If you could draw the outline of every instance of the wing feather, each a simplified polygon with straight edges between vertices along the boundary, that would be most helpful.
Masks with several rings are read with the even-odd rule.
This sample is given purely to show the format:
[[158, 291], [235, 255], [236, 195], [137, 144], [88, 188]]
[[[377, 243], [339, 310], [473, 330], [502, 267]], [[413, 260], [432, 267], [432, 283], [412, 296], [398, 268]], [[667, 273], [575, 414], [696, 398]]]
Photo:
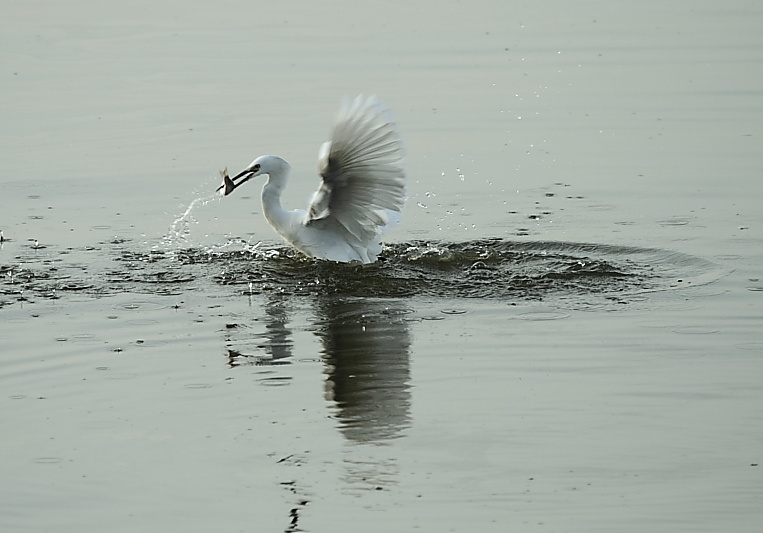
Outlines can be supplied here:
[[330, 141], [323, 144], [319, 152], [318, 168], [323, 180], [311, 201], [304, 224], [309, 224], [324, 220], [334, 220], [362, 246], [375, 239], [390, 221], [389, 211], [400, 213], [406, 200], [406, 178], [404, 164], [404, 149], [391, 112], [374, 97], [359, 96], [350, 102], [343, 105], [333, 129]]

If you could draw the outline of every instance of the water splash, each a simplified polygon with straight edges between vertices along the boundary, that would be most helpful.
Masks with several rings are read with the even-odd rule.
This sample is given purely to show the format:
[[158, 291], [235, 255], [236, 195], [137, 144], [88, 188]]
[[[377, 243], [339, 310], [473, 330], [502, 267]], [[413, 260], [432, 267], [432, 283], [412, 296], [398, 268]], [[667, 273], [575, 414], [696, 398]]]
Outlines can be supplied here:
[[173, 221], [167, 233], [163, 238], [161, 244], [167, 248], [176, 248], [179, 246], [188, 246], [191, 225], [198, 223], [193, 215], [193, 211], [199, 206], [206, 206], [209, 202], [218, 197], [217, 193], [204, 197], [198, 197], [191, 202], [183, 213]]
[[[0, 265], [0, 307], [13, 303], [23, 292], [25, 299], [59, 297], [69, 292], [88, 293], [98, 296], [120, 293], [180, 294], [189, 290], [236, 293], [247, 296], [278, 293], [299, 296], [334, 296], [392, 298], [486, 298], [505, 301], [563, 301], [568, 305], [592, 306], [599, 302], [631, 303], [644, 293], [708, 283], [723, 274], [718, 266], [704, 259], [664, 250], [581, 243], [547, 242], [524, 242], [490, 239], [453, 243], [430, 241], [413, 241], [387, 246], [376, 263], [369, 265], [343, 264], [311, 259], [286, 246], [267, 247], [260, 243], [233, 239], [210, 248], [159, 246], [149, 250], [131, 249], [131, 242], [122, 240], [99, 243], [102, 247], [57, 252], [49, 248], [46, 260], [56, 267], [47, 269], [36, 256], [16, 265]], [[172, 230], [182, 235], [182, 226], [195, 206], [207, 200], [202, 198], [193, 202]]]

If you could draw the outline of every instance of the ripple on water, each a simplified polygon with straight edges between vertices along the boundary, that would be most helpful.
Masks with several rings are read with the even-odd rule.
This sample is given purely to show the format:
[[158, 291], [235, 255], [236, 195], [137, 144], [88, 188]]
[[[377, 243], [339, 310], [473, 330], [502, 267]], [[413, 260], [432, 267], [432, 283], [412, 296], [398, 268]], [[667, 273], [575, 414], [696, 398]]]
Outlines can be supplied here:
[[742, 343], [734, 345], [737, 348], [744, 350], [757, 351], [763, 354], [763, 342], [755, 342], [751, 343]]
[[544, 321], [565, 319], [570, 317], [571, 315], [567, 313], [556, 311], [539, 311], [537, 312], [529, 312], [521, 313], [514, 316], [517, 318], [522, 320], [537, 321]]
[[259, 381], [262, 385], [271, 386], [281, 386], [290, 385], [292, 378], [289, 376], [278, 376], [274, 377], [261, 378]]
[[681, 334], [690, 335], [704, 335], [717, 333], [719, 330], [714, 328], [699, 326], [681, 326], [672, 328], [671, 327], [671, 331]]
[[190, 383], [192, 384], [187, 384], [186, 383], [185, 388], [190, 389], [208, 389], [212, 387], [212, 385], [207, 383]]
[[169, 307], [169, 305], [157, 302], [145, 301], [137, 301], [133, 301], [117, 304], [114, 307], [115, 309], [131, 311], [143, 311], [150, 310], [154, 311], [162, 309]]
[[60, 463], [63, 459], [60, 457], [40, 457], [33, 459], [33, 461], [38, 464], [53, 464]]

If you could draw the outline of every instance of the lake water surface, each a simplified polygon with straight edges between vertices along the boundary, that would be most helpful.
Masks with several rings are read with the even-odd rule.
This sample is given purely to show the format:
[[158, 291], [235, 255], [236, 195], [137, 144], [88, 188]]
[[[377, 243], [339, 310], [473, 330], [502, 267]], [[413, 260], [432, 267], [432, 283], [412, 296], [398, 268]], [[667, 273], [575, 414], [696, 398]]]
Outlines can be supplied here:
[[[134, 2], [124, 6], [85, 1], [22, 3], [2, 9], [0, 219], [0, 531], [89, 531], [759, 531], [763, 515], [763, 102], [763, 7], [756, 2], [496, 2], [280, 3], [223, 1], [214, 3]], [[317, 185], [315, 159], [343, 95], [376, 93], [394, 110], [409, 152], [410, 196], [401, 225], [390, 233], [382, 261], [365, 267], [310, 261], [284, 246], [262, 218], [257, 183], [223, 199], [213, 193], [223, 166], [235, 172], [265, 152], [284, 156], [295, 168], [283, 204], [301, 208]]]

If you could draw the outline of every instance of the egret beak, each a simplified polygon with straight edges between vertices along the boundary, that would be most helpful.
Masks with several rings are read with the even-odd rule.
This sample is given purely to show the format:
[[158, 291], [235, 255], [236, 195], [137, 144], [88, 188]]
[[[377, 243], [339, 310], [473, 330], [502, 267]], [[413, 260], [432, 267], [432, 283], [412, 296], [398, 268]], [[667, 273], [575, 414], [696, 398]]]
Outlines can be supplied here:
[[[219, 186], [216, 190], [217, 191], [223, 190], [222, 196], [226, 196], [233, 192], [238, 187], [250, 179], [255, 172], [247, 168], [232, 178], [229, 177], [226, 170], [220, 173], [223, 180], [223, 184]], [[240, 182], [236, 183], [235, 181], [241, 178], [243, 178]]]

